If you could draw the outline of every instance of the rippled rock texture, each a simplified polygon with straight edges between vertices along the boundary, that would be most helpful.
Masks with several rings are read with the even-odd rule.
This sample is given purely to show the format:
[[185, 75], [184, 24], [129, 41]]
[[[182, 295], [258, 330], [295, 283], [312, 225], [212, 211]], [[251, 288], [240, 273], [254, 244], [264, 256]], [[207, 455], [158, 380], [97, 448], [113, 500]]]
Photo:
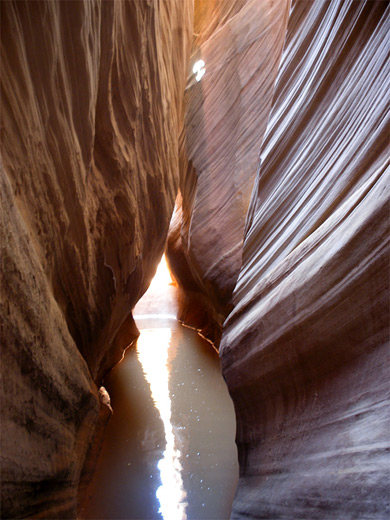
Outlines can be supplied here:
[[261, 152], [261, 162], [247, 216], [242, 267], [234, 293], [235, 308], [226, 321], [220, 350], [224, 375], [235, 403], [240, 466], [240, 481], [234, 505], [232, 518], [284, 518], [317, 519], [386, 518], [389, 514], [389, 324], [388, 291], [389, 259], [389, 115], [387, 106], [389, 82], [389, 2], [316, 2], [298, 1], [293, 4], [269, 122]]
[[[83, 2], [1, 1], [2, 261], [1, 299], [2, 385], [2, 517], [70, 518], [76, 515], [77, 488], [92, 467], [88, 453], [109, 413], [108, 397], [100, 386], [101, 378], [137, 335], [130, 311], [146, 289], [163, 250], [178, 185], [182, 194], [169, 237], [169, 260], [184, 291], [181, 317], [198, 325], [218, 343], [221, 325], [229, 311], [220, 348], [223, 370], [236, 407], [241, 476], [232, 518], [381, 518], [388, 516], [389, 446], [388, 280], [389, 262], [388, 110], [389, 16], [388, 1], [294, 1], [280, 0], [195, 0], [195, 30], [190, 67], [202, 57], [207, 72], [198, 84], [190, 73], [185, 95], [186, 125], [183, 131], [183, 102], [193, 13], [191, 1], [97, 1]], [[189, 315], [197, 302], [201, 316]]]
[[[168, 248], [170, 265], [183, 289], [180, 318], [199, 326], [207, 336], [218, 342], [223, 321], [232, 306], [232, 294], [241, 264], [242, 244], [246, 215], [258, 163], [258, 155], [270, 110], [273, 88], [284, 40], [288, 14], [288, 2], [284, 0], [222, 0], [218, 1], [198, 0], [195, 4], [195, 38], [190, 62], [191, 70], [185, 96], [186, 114], [186, 126], [182, 153], [179, 209], [171, 227]], [[204, 60], [206, 73], [198, 83], [192, 71], [193, 65], [200, 59]]]
[[[179, 181], [178, 144], [183, 122], [183, 96], [192, 30], [192, 3], [184, 1], [155, 2], [132, 1], [51, 2], [1, 2], [1, 20], [2, 238], [1, 314], [2, 318], [2, 518], [38, 516], [42, 518], [74, 517], [78, 482], [99, 415], [98, 387], [104, 372], [120, 359], [123, 350], [137, 335], [130, 312], [147, 287], [162, 254]], [[103, 403], [108, 398], [101, 392]]]

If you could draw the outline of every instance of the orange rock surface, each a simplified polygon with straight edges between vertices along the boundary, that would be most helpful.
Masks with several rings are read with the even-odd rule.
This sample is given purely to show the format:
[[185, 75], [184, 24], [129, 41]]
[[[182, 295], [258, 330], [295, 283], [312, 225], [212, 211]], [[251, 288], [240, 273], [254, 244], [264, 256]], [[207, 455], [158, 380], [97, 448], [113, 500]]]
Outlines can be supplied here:
[[55, 2], [1, 1], [2, 237], [2, 273], [1, 290], [3, 391], [2, 396], [2, 518], [29, 517], [38, 513], [48, 518], [74, 517], [78, 482], [98, 418], [99, 404], [97, 388], [105, 372], [121, 358], [123, 350], [138, 335], [131, 316], [132, 308], [148, 286], [163, 251], [179, 181], [178, 143], [183, 124], [183, 97], [192, 29], [193, 3], [179, 0], [167, 2], [129, 1]]

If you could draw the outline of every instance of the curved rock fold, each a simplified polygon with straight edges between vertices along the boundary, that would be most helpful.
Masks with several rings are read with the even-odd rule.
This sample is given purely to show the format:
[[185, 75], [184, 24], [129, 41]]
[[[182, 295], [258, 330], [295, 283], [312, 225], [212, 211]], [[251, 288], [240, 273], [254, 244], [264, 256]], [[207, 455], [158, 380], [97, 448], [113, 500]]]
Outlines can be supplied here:
[[[98, 423], [99, 403], [97, 388], [106, 372], [121, 359], [124, 350], [138, 335], [130, 312], [148, 286], [163, 252], [179, 180], [179, 138], [183, 124], [183, 96], [193, 13], [192, 2], [100, 1], [54, 2], [17, 1], [1, 3], [1, 89], [2, 155], [2, 312], [3, 390], [2, 399], [2, 517], [75, 518], [76, 498], [81, 472]], [[107, 416], [103, 406], [100, 417]]]
[[389, 254], [388, 114], [386, 96], [388, 81], [388, 5], [381, 2], [297, 2], [293, 3], [269, 121], [260, 156], [261, 163], [248, 212], [243, 251], [243, 263], [234, 292], [234, 309], [225, 322], [220, 352], [225, 377], [235, 404], [241, 476], [231, 518], [383, 518], [388, 514], [389, 418], [388, 282]]
[[[80, 491], [86, 486], [110, 410], [109, 396], [101, 385], [104, 377], [138, 336], [131, 311], [148, 287], [164, 249], [182, 292], [179, 318], [196, 327], [220, 348], [221, 366], [236, 409], [240, 478], [231, 518], [383, 519], [389, 512], [389, 228], [389, 3], [384, 1], [316, 0], [164, 0], [18, 1], [1, 2], [1, 308], [2, 380], [1, 516], [5, 518], [76, 518]], [[197, 81], [191, 69], [197, 59], [204, 60], [205, 75]]]

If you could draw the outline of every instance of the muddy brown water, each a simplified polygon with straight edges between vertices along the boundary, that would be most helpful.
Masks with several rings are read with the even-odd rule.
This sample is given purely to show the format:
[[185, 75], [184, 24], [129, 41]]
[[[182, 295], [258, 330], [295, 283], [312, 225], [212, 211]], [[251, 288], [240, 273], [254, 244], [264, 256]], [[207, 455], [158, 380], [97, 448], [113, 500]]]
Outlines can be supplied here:
[[171, 316], [157, 315], [145, 315], [136, 320], [141, 332], [137, 347], [127, 352], [122, 362], [112, 370], [105, 382], [115, 412], [107, 428], [103, 448], [95, 475], [88, 494], [90, 498], [82, 514], [83, 519], [126, 519], [201, 520], [228, 519], [238, 477], [237, 453], [235, 443], [235, 421], [233, 405], [222, 376], [217, 352], [194, 331], [183, 326]]

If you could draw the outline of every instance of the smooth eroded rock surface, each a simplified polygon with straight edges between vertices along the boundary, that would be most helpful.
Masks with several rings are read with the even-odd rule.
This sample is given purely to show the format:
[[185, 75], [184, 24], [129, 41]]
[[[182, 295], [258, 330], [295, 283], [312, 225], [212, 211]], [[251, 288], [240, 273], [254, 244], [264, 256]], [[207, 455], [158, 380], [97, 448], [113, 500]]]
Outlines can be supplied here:
[[[1, 1], [1, 300], [2, 400], [1, 438], [2, 518], [75, 518], [79, 483], [84, 487], [93, 468], [93, 454], [110, 411], [109, 397], [100, 385], [103, 377], [138, 334], [130, 312], [149, 284], [164, 248], [178, 186], [180, 191], [168, 243], [169, 262], [182, 289], [180, 318], [193, 323], [218, 344], [222, 324], [228, 313], [220, 349], [223, 371], [236, 407], [240, 478], [232, 518], [383, 519], [389, 515], [389, 236], [389, 2], [364, 1], [246, 0], [196, 0], [194, 14], [191, 0], [89, 1]], [[191, 71], [197, 59], [204, 59], [206, 72], [198, 83]], [[187, 64], [192, 35], [192, 56]]]
[[178, 143], [183, 124], [183, 96], [192, 26], [193, 7], [190, 1], [151, 2], [131, 1], [52, 2], [18, 1], [1, 3], [1, 33], [2, 227], [1, 337], [2, 347], [2, 517], [74, 517], [78, 481], [99, 415], [98, 386], [104, 373], [121, 358], [122, 352], [138, 335], [130, 312], [150, 282], [162, 254], [179, 181]]
[[261, 163], [249, 208], [243, 252], [243, 264], [234, 293], [235, 308], [226, 321], [220, 351], [224, 374], [235, 404], [240, 465], [240, 482], [233, 508], [233, 518], [344, 518], [386, 518], [389, 513], [389, 319], [388, 296], [389, 253], [389, 162], [388, 154], [389, 12], [388, 2], [317, 2], [293, 1], [270, 118], [260, 156]]
[[[242, 244], [246, 214], [258, 164], [258, 154], [267, 122], [272, 98], [273, 86], [283, 45], [288, 14], [288, 1], [229, 0], [210, 2], [200, 0], [195, 3], [195, 37], [190, 64], [190, 73], [185, 95], [186, 113], [186, 126], [182, 144], [184, 156], [180, 165], [182, 175], [180, 183], [181, 199], [179, 203], [180, 208], [170, 232], [168, 254], [171, 267], [190, 303], [182, 305], [181, 318], [204, 327], [208, 326], [207, 335], [218, 342], [222, 324], [231, 306], [231, 297], [241, 264]], [[200, 59], [204, 60], [206, 72], [198, 83], [192, 71], [193, 65]], [[206, 316], [195, 316], [194, 306], [200, 315], [206, 310]]]

